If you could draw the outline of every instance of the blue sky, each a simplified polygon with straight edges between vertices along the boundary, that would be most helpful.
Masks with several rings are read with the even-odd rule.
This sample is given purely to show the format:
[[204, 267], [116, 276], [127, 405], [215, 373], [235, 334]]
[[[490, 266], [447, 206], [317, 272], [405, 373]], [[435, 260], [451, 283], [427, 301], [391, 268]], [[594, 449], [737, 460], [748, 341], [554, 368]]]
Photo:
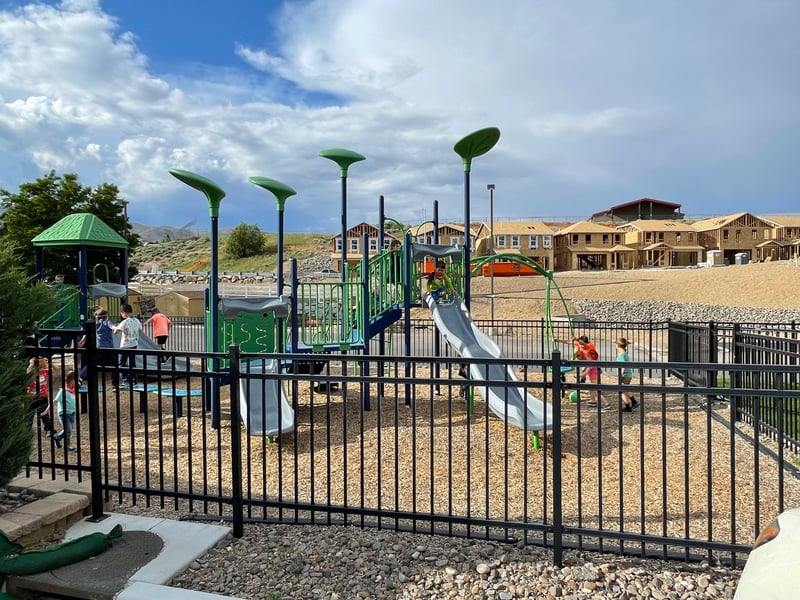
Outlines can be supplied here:
[[216, 182], [227, 194], [220, 208], [220, 225], [257, 224], [264, 232], [278, 229], [274, 198], [246, 181], [252, 174], [274, 178], [298, 190], [285, 206], [286, 231], [338, 232], [341, 225], [341, 189], [336, 166], [316, 154], [326, 148], [348, 148], [368, 158], [349, 169], [347, 224], [377, 220], [379, 195], [385, 195], [387, 216], [410, 223], [429, 219], [436, 199], [442, 220], [459, 220], [463, 214], [463, 170], [452, 145], [471, 131], [494, 125], [503, 133], [495, 149], [472, 162], [472, 219], [489, 218], [487, 183], [495, 183], [495, 218], [580, 219], [612, 205], [646, 197], [680, 203], [687, 214], [701, 216], [747, 211], [762, 215], [798, 213], [800, 183], [800, 77], [798, 73], [800, 4], [794, 0], [714, 0], [694, 2], [483, 0], [308, 0], [300, 2], [225, 0], [76, 0], [31, 3], [0, 0], [0, 187], [11, 190], [52, 170], [77, 173], [84, 185], [114, 182], [128, 201], [131, 220], [144, 224], [181, 226], [195, 219], [199, 229], [209, 222], [206, 199], [168, 174], [170, 167], [194, 171]]

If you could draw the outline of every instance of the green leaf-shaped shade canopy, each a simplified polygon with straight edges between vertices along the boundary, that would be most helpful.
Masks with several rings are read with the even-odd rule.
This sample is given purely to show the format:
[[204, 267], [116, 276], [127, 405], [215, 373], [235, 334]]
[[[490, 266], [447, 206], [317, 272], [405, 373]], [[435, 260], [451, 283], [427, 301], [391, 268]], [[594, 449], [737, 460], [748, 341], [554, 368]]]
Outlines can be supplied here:
[[494, 147], [500, 138], [500, 132], [498, 128], [494, 127], [489, 127], [471, 133], [464, 137], [455, 144], [454, 150], [462, 159], [465, 171], [470, 171], [471, 161], [474, 157], [480, 156], [486, 153]]
[[344, 149], [336, 148], [323, 150], [318, 153], [319, 156], [330, 159], [338, 164], [340, 168], [340, 177], [346, 177], [349, 166], [354, 163], [365, 160], [364, 156], [356, 152]]
[[247, 179], [252, 183], [269, 191], [275, 196], [276, 200], [277, 210], [281, 212], [284, 210], [285, 202], [287, 198], [296, 194], [295, 190], [289, 186], [279, 181], [270, 178], [258, 176], [252, 176]]
[[225, 192], [216, 184], [212, 181], [200, 175], [188, 171], [177, 169], [170, 169], [169, 172], [175, 177], [184, 183], [204, 193], [208, 200], [210, 217], [215, 218], [219, 216], [219, 206], [221, 201], [225, 196]]

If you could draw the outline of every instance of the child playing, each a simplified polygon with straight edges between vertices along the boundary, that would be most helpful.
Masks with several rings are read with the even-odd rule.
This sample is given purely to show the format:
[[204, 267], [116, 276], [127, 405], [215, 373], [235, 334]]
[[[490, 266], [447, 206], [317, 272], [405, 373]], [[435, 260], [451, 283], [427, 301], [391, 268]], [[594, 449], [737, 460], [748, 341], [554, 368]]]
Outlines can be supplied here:
[[[165, 350], [171, 325], [171, 320], [158, 309], [154, 307], [152, 310], [152, 316], [142, 324], [142, 328], [152, 323], [153, 329], [153, 336], [160, 350]], [[169, 359], [165, 356], [160, 359], [162, 363], [166, 362]]]
[[[128, 304], [123, 304], [120, 310], [120, 314], [123, 320], [116, 326], [112, 327], [113, 332], [122, 334], [120, 349], [134, 349], [138, 348], [138, 342], [141, 329], [141, 323], [133, 314], [132, 307]], [[128, 367], [130, 361], [131, 366], [135, 366], [135, 357], [128, 353], [122, 353], [119, 360], [119, 365], [122, 369]], [[135, 376], [127, 377], [124, 371], [121, 378], [122, 385], [136, 385]]]
[[436, 262], [435, 270], [428, 276], [427, 283], [427, 290], [437, 304], [448, 295], [456, 292], [450, 279], [445, 273], [445, 262], [440, 260]]
[[[599, 355], [594, 344], [590, 342], [586, 336], [582, 336], [573, 340], [576, 346], [575, 357], [580, 360], [585, 360], [594, 361], [599, 359]], [[599, 379], [599, 368], [593, 366], [581, 367], [579, 374], [580, 383], [584, 383], [588, 379], [590, 383], [597, 384]], [[603, 411], [610, 409], [610, 404], [605, 401], [600, 391], [596, 390], [596, 400], [591, 400], [586, 404], [592, 408], [600, 404]]]
[[57, 416], [62, 424], [62, 430], [53, 436], [56, 446], [60, 448], [62, 438], [69, 452], [76, 452], [76, 447], [71, 445], [71, 435], [74, 427], [76, 406], [75, 391], [76, 374], [75, 371], [70, 371], [65, 374], [64, 387], [59, 390], [53, 401], [53, 406]]
[[30, 399], [30, 411], [37, 414], [42, 423], [45, 435], [49, 437], [53, 432], [52, 420], [49, 414], [50, 401], [49, 396], [49, 361], [46, 357], [34, 358], [30, 359], [27, 369], [28, 375], [35, 373], [34, 379], [28, 386], [26, 390], [27, 395]]
[[[621, 337], [616, 341], [617, 351], [616, 361], [621, 362], [629, 362], [630, 360], [627, 350], [628, 343], [625, 337]], [[622, 412], [630, 412], [639, 405], [638, 400], [630, 394], [625, 392], [621, 392], [621, 396], [623, 404]], [[632, 379], [633, 373], [631, 367], [621, 367], [618, 371], [620, 384], [629, 385]]]

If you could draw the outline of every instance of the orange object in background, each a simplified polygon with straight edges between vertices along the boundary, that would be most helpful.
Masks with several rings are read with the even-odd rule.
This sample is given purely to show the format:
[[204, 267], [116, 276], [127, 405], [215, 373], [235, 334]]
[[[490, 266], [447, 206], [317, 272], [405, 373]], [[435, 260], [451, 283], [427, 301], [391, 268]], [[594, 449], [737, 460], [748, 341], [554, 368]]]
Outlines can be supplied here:
[[[493, 273], [495, 277], [524, 276], [539, 275], [541, 274], [531, 267], [517, 262], [495, 262], [493, 268]], [[492, 277], [492, 264], [484, 264], [481, 269], [482, 276], [487, 277]]]

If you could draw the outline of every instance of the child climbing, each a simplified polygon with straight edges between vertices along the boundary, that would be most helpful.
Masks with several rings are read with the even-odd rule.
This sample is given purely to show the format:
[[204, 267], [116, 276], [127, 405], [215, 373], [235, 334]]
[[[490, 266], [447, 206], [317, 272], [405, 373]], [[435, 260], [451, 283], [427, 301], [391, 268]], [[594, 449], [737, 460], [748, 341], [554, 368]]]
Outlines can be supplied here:
[[427, 290], [438, 305], [442, 299], [446, 300], [448, 296], [456, 292], [450, 279], [445, 273], [445, 262], [439, 259], [436, 263], [435, 270], [428, 276], [427, 285]]

